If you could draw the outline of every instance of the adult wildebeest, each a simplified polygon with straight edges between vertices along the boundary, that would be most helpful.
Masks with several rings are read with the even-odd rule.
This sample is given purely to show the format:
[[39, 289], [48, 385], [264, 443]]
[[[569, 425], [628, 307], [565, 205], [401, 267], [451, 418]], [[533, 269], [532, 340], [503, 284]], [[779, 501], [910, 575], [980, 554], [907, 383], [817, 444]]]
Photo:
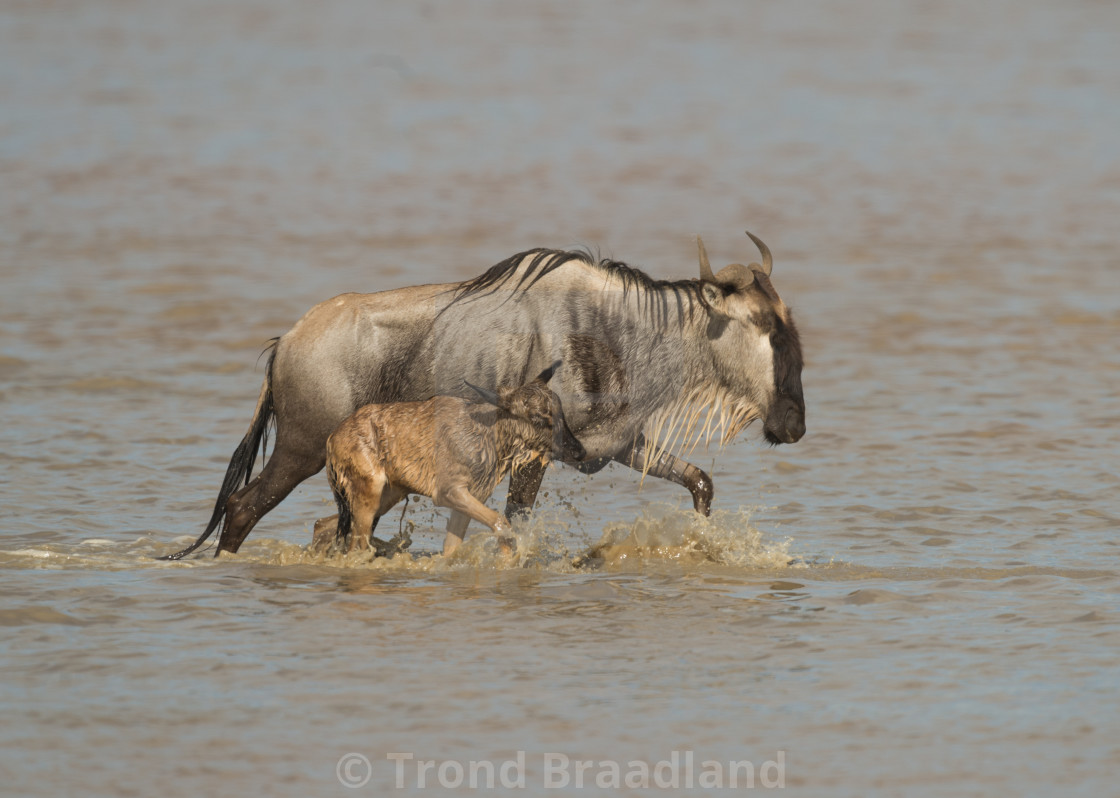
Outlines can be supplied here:
[[[588, 452], [581, 469], [590, 474], [614, 460], [689, 488], [697, 512], [709, 513], [713, 490], [709, 475], [672, 453], [718, 430], [724, 443], [757, 417], [762, 419], [766, 439], [772, 444], [797, 442], [805, 432], [801, 347], [790, 313], [771, 284], [772, 256], [761, 240], [748, 233], [762, 253], [763, 264], [732, 264], [714, 275], [699, 238], [700, 279], [659, 281], [621, 262], [594, 259], [581, 252], [535, 249], [514, 255], [471, 281], [405, 288], [372, 294], [344, 294], [315, 306], [273, 345], [251, 427], [233, 454], [209, 523], [196, 542], [171, 558], [194, 552], [223, 522], [217, 550], [236, 552], [255, 524], [297, 485], [324, 467], [326, 438], [350, 414], [365, 404], [425, 399], [438, 394], [465, 395], [464, 379], [486, 387], [521, 383], [558, 358], [566, 364], [555, 391], [562, 397], [568, 424]], [[540, 464], [523, 467], [511, 476], [506, 515], [532, 508], [543, 473]], [[250, 478], [255, 456], [273, 419], [276, 427], [275, 448], [257, 478]], [[453, 512], [447, 529], [461, 535], [470, 519]]]
[[[357, 410], [327, 438], [327, 474], [339, 510], [336, 539], [350, 550], [368, 549], [379, 518], [410, 493], [430, 496], [437, 504], [461, 513], [490, 527], [508, 552], [511, 529], [508, 519], [484, 505], [498, 483], [512, 470], [536, 461], [545, 466], [554, 457], [579, 462], [586, 453], [565, 422], [562, 401], [548, 386], [559, 361], [522, 387], [500, 387], [496, 393], [467, 383], [485, 402], [440, 395], [425, 401], [367, 405]], [[442, 553], [451, 554], [463, 540], [461, 536], [448, 532]]]

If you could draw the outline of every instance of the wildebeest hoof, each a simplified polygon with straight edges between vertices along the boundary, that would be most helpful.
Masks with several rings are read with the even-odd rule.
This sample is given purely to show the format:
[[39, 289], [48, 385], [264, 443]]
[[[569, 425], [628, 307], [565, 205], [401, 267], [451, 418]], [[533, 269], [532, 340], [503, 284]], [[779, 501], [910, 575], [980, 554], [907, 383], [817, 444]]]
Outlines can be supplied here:
[[692, 495], [695, 511], [706, 517], [711, 517], [711, 505], [714, 495], [714, 488], [711, 478], [705, 472], [695, 469], [697, 473], [686, 483]]

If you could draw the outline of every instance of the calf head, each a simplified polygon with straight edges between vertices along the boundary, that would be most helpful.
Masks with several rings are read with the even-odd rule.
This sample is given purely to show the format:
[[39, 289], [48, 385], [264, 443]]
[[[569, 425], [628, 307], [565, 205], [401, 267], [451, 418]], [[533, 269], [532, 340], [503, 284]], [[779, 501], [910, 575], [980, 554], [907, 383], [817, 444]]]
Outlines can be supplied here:
[[586, 456], [586, 450], [571, 431], [566, 421], [560, 397], [547, 386], [560, 362], [556, 361], [528, 383], [519, 387], [502, 386], [495, 392], [467, 383], [476, 392], [486, 401], [496, 406], [508, 416], [526, 422], [531, 431], [531, 443], [543, 451], [548, 451], [554, 459], [570, 462], [582, 461]]

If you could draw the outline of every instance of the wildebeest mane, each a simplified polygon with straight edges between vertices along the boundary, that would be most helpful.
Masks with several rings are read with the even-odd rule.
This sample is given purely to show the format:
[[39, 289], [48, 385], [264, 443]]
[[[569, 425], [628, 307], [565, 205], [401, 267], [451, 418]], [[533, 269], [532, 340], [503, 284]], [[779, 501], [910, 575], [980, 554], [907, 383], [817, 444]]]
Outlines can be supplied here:
[[683, 320], [686, 313], [691, 317], [697, 303], [701, 301], [699, 291], [699, 281], [694, 279], [674, 280], [659, 280], [628, 264], [607, 258], [597, 258], [589, 252], [581, 250], [556, 250], [544, 248], [535, 248], [514, 255], [494, 265], [480, 276], [464, 282], [456, 288], [453, 302], [476, 296], [494, 292], [507, 285], [525, 265], [513, 288], [514, 292], [526, 291], [547, 275], [574, 261], [594, 266], [618, 281], [622, 288], [624, 297], [633, 291], [641, 293], [645, 310], [656, 322], [666, 322], [671, 300], [676, 306], [678, 317]]

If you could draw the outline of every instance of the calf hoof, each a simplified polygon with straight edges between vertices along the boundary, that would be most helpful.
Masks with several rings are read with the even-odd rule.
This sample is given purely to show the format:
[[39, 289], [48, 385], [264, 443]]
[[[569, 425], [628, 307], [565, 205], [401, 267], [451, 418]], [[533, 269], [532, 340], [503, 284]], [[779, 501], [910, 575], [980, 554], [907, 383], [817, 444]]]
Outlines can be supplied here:
[[381, 540], [372, 535], [370, 540], [374, 553], [374, 557], [383, 557], [390, 558], [399, 553], [407, 550], [412, 545], [412, 539], [410, 534], [410, 530], [405, 530], [387, 541]]
[[597, 546], [584, 553], [574, 558], [571, 562], [572, 567], [577, 569], [592, 568], [597, 568], [603, 566], [603, 560], [602, 547]]
[[515, 556], [517, 544], [515, 538], [503, 535], [499, 535], [497, 539], [499, 556], [504, 560], [512, 560]]
[[331, 548], [335, 542], [337, 534], [337, 515], [324, 518], [316, 519], [313, 530], [313, 539], [311, 545], [311, 550], [315, 552], [325, 552]]

